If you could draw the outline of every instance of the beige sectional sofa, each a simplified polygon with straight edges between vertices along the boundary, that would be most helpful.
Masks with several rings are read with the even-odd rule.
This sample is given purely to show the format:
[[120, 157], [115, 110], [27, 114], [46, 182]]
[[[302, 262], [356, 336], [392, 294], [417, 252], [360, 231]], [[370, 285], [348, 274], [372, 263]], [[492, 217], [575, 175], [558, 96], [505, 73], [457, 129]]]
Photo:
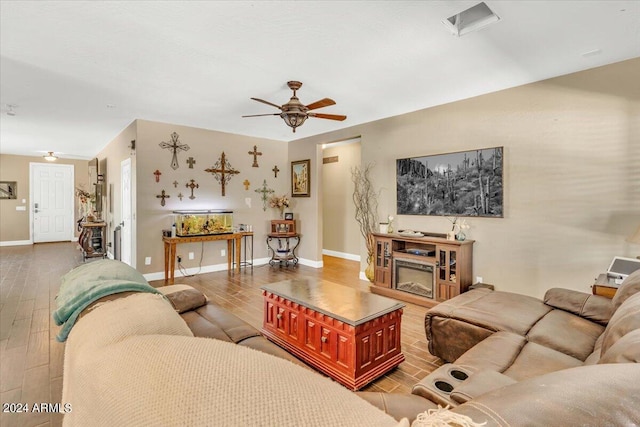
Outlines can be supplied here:
[[[437, 337], [434, 350], [450, 361], [415, 385], [412, 394], [354, 393], [319, 374], [260, 335], [258, 331], [187, 285], [174, 285], [142, 292], [136, 291], [117, 292], [117, 287], [89, 304], [75, 304], [82, 312], [69, 334], [65, 353], [63, 401], [73, 405], [73, 411], [64, 416], [64, 425], [227, 425], [408, 426], [419, 414], [448, 405], [453, 409], [434, 415], [446, 419], [463, 415], [488, 426], [543, 425], [640, 425], [639, 385], [640, 381], [640, 292], [640, 273], [624, 282], [613, 302], [561, 290], [549, 292], [545, 301], [482, 290], [469, 292], [431, 309], [427, 315], [427, 333]], [[115, 277], [126, 278], [126, 282], [147, 282], [131, 268], [115, 261], [96, 261], [69, 275], [60, 288], [71, 286], [82, 290], [90, 274], [100, 268], [102, 281], [112, 268]], [[512, 324], [495, 309], [492, 321], [490, 300], [499, 303], [497, 296], [503, 295], [516, 310], [505, 310], [513, 316]], [[540, 320], [527, 329], [524, 325], [533, 316], [524, 310], [529, 303]], [[456, 337], [463, 337], [467, 350]], [[549, 331], [546, 341], [542, 330]]]

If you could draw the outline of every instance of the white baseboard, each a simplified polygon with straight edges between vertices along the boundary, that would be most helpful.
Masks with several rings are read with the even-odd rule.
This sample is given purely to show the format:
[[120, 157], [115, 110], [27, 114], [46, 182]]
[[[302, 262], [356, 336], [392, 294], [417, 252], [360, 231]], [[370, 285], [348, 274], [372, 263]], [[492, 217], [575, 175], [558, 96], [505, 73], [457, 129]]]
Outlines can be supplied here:
[[298, 263], [301, 265], [303, 265], [315, 268], [322, 268], [323, 266], [323, 262], [322, 260], [318, 261], [308, 260], [303, 258], [299, 258]]
[[30, 245], [34, 244], [32, 240], [21, 240], [17, 241], [0, 241], [0, 247], [5, 246], [15, 246]]
[[74, 237], [70, 240], [73, 242], [77, 242], [79, 241], [79, 237]]
[[[208, 273], [212, 272], [225, 271], [227, 270], [227, 262], [222, 264], [218, 264], [199, 267], [190, 267], [184, 269], [188, 275], [192, 275]], [[157, 272], [142, 274], [147, 281], [164, 280], [164, 271]], [[267, 264], [270, 258], [262, 258], [260, 259], [254, 259], [253, 263], [254, 267], [262, 265]], [[174, 277], [176, 280], [181, 277], [184, 277], [183, 273], [179, 270], [175, 270]]]
[[335, 257], [359, 262], [362, 258], [358, 255], [346, 253], [323, 249], [321, 254]]

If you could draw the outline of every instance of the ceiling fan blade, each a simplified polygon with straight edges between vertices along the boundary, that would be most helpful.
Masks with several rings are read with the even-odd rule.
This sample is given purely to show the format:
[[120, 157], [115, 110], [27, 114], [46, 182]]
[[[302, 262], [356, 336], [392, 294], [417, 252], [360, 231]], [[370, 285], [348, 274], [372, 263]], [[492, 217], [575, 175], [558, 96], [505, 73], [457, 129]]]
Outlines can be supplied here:
[[280, 106], [265, 100], [264, 100], [257, 98], [253, 98], [253, 97], [250, 99], [269, 105], [275, 107], [281, 110], [282, 110], [282, 107]]
[[308, 115], [312, 117], [341, 121], [344, 121], [347, 117], [348, 116], [342, 115], [327, 114], [315, 113], [309, 113]]
[[308, 110], [312, 110], [332, 105], [334, 105], [337, 103], [333, 100], [328, 98], [324, 98], [324, 99], [317, 101], [306, 106]]
[[275, 113], [271, 114], [262, 114], [250, 115], [246, 115], [242, 116], [243, 118], [246, 117], [251, 117], [268, 116], [278, 116], [281, 114], [279, 113]]

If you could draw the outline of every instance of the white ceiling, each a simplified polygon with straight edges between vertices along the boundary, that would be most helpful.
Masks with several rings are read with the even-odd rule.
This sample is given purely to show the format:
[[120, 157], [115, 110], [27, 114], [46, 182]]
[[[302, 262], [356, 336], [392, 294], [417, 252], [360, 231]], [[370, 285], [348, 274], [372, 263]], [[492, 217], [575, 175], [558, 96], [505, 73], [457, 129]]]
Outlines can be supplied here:
[[[640, 56], [640, 1], [486, 1], [502, 21], [479, 31], [456, 38], [440, 21], [473, 5], [478, 1], [214, 1], [208, 2], [92, 1], [0, 2], [0, 102], [2, 109], [0, 128], [0, 153], [31, 155], [53, 150], [63, 157], [91, 158], [134, 119], [146, 119], [288, 141], [602, 65]], [[277, 109], [248, 99], [255, 96], [282, 105], [292, 96], [285, 82], [296, 79], [305, 83], [297, 95], [305, 105], [327, 96], [338, 104], [315, 111], [349, 116], [342, 122], [310, 118], [294, 135], [279, 117], [240, 118], [247, 114], [276, 113]], [[15, 105], [16, 116], [6, 116], [7, 104]]]

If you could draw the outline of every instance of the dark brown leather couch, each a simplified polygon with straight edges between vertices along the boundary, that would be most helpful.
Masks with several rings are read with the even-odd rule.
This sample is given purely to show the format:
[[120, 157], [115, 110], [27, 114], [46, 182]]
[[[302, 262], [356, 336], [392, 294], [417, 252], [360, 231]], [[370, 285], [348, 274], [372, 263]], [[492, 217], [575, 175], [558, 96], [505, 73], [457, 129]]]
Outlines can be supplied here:
[[196, 337], [206, 337], [234, 343], [238, 345], [247, 347], [285, 359], [302, 366], [309, 367], [304, 363], [280, 347], [269, 341], [255, 328], [233, 314], [221, 307], [209, 302], [203, 293], [187, 285], [172, 285], [156, 288], [164, 294], [187, 324]]

